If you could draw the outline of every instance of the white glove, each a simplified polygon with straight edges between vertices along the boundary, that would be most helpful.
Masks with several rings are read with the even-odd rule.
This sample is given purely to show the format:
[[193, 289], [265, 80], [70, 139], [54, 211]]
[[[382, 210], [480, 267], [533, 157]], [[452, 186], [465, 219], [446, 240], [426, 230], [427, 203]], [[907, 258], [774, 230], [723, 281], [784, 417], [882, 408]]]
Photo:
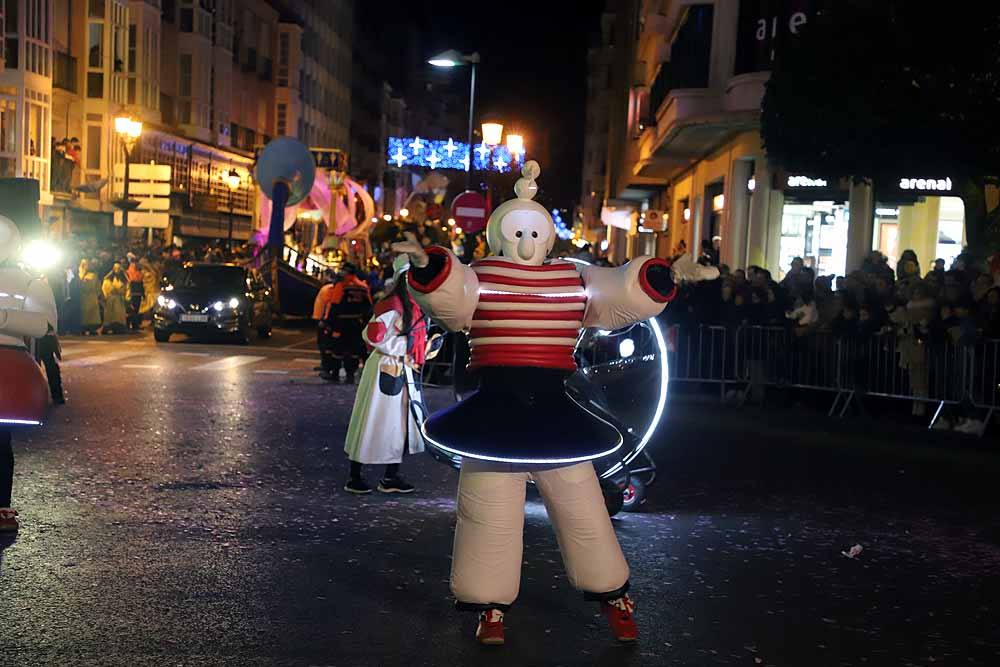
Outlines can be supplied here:
[[429, 263], [428, 255], [420, 243], [412, 232], [405, 232], [404, 235], [407, 241], [393, 243], [391, 247], [392, 251], [401, 254], [406, 254], [409, 256], [411, 265], [417, 268], [425, 268]]
[[671, 264], [672, 276], [675, 283], [690, 282], [697, 282], [717, 279], [720, 275], [718, 268], [713, 266], [704, 266], [699, 264], [692, 260], [689, 254], [682, 255]]

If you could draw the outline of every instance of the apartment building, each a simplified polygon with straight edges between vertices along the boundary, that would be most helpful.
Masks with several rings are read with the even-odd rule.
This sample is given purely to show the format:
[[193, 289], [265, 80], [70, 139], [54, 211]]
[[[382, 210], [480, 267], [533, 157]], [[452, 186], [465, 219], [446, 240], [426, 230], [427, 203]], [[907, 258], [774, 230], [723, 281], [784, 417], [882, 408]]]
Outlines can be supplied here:
[[[38, 179], [44, 220], [55, 234], [105, 235], [111, 231], [120, 185], [112, 176], [124, 161], [124, 146], [114, 130], [114, 118], [125, 114], [143, 120], [143, 133], [133, 151], [134, 162], [169, 164], [172, 168], [172, 191], [168, 225], [153, 232], [164, 239], [227, 236], [230, 216], [235, 218], [235, 238], [248, 239], [254, 226], [258, 198], [250, 176], [255, 152], [276, 135], [296, 136], [313, 145], [347, 148], [349, 138], [352, 7], [350, 0], [316, 5], [307, 1], [270, 2], [263, 0], [8, 0], [0, 3], [3, 46], [0, 64], [0, 176]], [[239, 189], [232, 191], [222, 178], [234, 169], [244, 177]]]
[[[608, 226], [612, 256], [621, 259], [652, 250], [663, 256], [684, 251], [697, 255], [703, 242], [721, 245], [721, 261], [734, 267], [760, 264], [779, 276], [794, 257], [802, 257], [821, 274], [842, 274], [858, 266], [871, 249], [880, 249], [892, 259], [909, 246], [922, 257], [953, 257], [961, 248], [964, 212], [960, 199], [937, 185], [950, 183], [945, 172], [928, 179], [902, 173], [873, 189], [844, 175], [786, 174], [769, 165], [760, 136], [760, 108], [773, 59], [792, 53], [805, 26], [827, 0], [611, 0], [613, 52], [604, 216]], [[660, 232], [642, 226], [644, 211], [660, 211], [666, 224]]]

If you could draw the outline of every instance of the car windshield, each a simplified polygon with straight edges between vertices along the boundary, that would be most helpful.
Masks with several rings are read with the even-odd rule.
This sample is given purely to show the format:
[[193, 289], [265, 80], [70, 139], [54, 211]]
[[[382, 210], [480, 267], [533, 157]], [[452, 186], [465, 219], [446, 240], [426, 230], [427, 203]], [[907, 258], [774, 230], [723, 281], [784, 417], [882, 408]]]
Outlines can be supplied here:
[[192, 289], [199, 290], [206, 289], [231, 291], [235, 293], [241, 293], [246, 290], [243, 268], [232, 266], [196, 266], [182, 269], [176, 273], [173, 284], [176, 289]]

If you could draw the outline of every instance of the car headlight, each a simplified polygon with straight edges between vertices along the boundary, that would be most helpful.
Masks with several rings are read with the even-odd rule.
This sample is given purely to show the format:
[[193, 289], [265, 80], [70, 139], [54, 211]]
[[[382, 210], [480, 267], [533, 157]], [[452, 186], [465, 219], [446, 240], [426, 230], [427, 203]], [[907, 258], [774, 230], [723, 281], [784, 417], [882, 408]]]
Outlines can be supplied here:
[[224, 309], [224, 305], [222, 301], [218, 301], [213, 304], [213, 307], [216, 312], [220, 312]]
[[168, 309], [174, 309], [177, 305], [176, 301], [172, 299], [165, 298], [162, 294], [157, 297], [157, 302], [160, 307], [164, 307]]
[[167, 299], [162, 295], [158, 295], [157, 298], [157, 304], [162, 307], [165, 307], [167, 303]]
[[239, 299], [238, 299], [234, 297], [229, 300], [228, 304], [231, 309], [236, 309], [239, 307], [240, 303]]

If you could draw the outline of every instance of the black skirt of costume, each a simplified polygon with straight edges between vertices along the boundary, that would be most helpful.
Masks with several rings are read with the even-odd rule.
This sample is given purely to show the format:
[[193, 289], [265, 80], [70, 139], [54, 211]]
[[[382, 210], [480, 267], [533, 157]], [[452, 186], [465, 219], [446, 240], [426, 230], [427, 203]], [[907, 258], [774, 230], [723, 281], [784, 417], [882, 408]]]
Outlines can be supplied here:
[[479, 371], [480, 389], [459, 403], [432, 415], [424, 424], [423, 430], [427, 444], [453, 455], [500, 462], [534, 464], [570, 463], [598, 458], [616, 451], [623, 443], [622, 435], [615, 427], [582, 407], [566, 394], [565, 381], [570, 373], [560, 370], [537, 368], [484, 368]]

